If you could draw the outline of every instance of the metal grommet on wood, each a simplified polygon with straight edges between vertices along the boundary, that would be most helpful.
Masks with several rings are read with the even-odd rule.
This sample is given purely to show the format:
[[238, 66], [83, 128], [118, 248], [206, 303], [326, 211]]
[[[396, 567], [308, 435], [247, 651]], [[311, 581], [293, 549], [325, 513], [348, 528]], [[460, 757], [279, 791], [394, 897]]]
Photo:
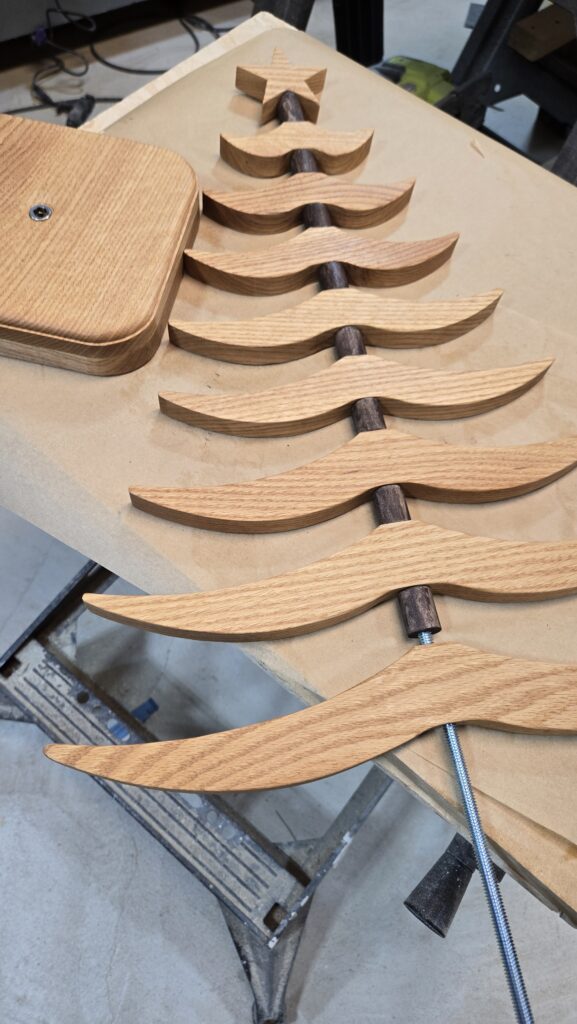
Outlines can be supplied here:
[[37, 222], [43, 222], [48, 220], [52, 216], [53, 210], [49, 205], [42, 203], [37, 203], [30, 207], [29, 212], [30, 219]]

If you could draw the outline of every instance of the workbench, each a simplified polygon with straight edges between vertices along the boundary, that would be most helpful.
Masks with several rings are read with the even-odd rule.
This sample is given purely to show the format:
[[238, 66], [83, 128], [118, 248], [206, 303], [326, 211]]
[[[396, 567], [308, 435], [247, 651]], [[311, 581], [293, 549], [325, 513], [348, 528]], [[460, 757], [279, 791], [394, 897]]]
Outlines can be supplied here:
[[[445, 346], [402, 352], [402, 361], [415, 366], [461, 370], [492, 368], [555, 356], [557, 360], [544, 381], [514, 402], [481, 417], [442, 423], [387, 420], [401, 429], [454, 444], [507, 445], [547, 440], [575, 432], [577, 293], [566, 280], [576, 249], [577, 189], [266, 14], [262, 13], [96, 118], [87, 128], [176, 149], [194, 166], [202, 187], [247, 188], [257, 185], [219, 160], [219, 132], [248, 136], [258, 130], [257, 103], [234, 92], [235, 65], [266, 63], [277, 45], [295, 62], [329, 69], [319, 124], [338, 130], [375, 127], [371, 156], [350, 179], [384, 184], [417, 177], [411, 205], [387, 225], [367, 229], [367, 236], [416, 239], [461, 232], [453, 260], [423, 280], [387, 292], [405, 299], [453, 298], [503, 288], [506, 294], [492, 319]], [[0, 441], [5, 461], [0, 497], [4, 506], [151, 594], [226, 587], [279, 573], [327, 556], [365, 535], [374, 525], [367, 504], [341, 518], [291, 534], [253, 536], [210, 533], [156, 519], [130, 507], [127, 485], [187, 486], [253, 478], [280, 472], [328, 453], [352, 435], [345, 421], [303, 436], [279, 440], [231, 437], [194, 429], [159, 414], [157, 394], [161, 391], [258, 391], [279, 382], [279, 366], [237, 366], [187, 353], [164, 342], [150, 363], [129, 375], [103, 379], [3, 358], [0, 376]], [[521, 736], [467, 727], [460, 731], [483, 821], [496, 858], [532, 892], [575, 924], [577, 920], [577, 737]], [[244, 645], [247, 653], [307, 703], [336, 694], [388, 665], [406, 649], [394, 604], [389, 601], [350, 621], [312, 635], [280, 642]], [[510, 656], [577, 662], [576, 599], [522, 605], [482, 604], [440, 597], [444, 637]], [[577, 487], [574, 473], [526, 497], [483, 506], [410, 502], [414, 517], [466, 533], [527, 540], [576, 538]], [[381, 760], [386, 771], [463, 831], [462, 813], [442, 736], [431, 732]], [[257, 298], [229, 294], [184, 277], [173, 310], [179, 320], [244, 319], [282, 309], [315, 293], [312, 284], [290, 295]], [[197, 245], [204, 249], [267, 249], [277, 238], [244, 235], [202, 219]], [[325, 351], [282, 367], [282, 382], [296, 381], [329, 365], [332, 355]]]

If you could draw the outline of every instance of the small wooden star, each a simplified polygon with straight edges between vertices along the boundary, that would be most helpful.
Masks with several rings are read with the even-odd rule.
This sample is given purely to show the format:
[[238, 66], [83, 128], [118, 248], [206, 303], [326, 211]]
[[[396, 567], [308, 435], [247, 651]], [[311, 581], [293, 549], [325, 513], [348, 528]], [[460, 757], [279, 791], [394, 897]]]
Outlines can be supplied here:
[[236, 87], [253, 98], [262, 101], [262, 124], [275, 116], [278, 102], [285, 91], [293, 91], [301, 102], [305, 114], [310, 121], [316, 122], [319, 110], [319, 97], [324, 85], [327, 69], [318, 68], [296, 67], [291, 64], [282, 50], [275, 48], [270, 66], [237, 66]]

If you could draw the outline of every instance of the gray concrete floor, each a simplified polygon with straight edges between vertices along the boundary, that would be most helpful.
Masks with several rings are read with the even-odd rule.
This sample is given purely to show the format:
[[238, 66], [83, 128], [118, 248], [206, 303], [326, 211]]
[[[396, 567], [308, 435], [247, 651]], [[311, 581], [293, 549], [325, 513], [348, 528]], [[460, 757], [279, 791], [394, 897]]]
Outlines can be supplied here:
[[[0, 956], [0, 1020], [16, 1024], [246, 1024], [251, 1020], [251, 995], [215, 900], [90, 780], [50, 765], [41, 755], [43, 737], [34, 726], [0, 722], [2, 771], [0, 778], [0, 865], [3, 881], [3, 941]], [[497, 1022], [513, 1020], [478, 877], [474, 881], [447, 940], [440, 940], [425, 930], [404, 909], [401, 902], [450, 840], [450, 829], [431, 812], [395, 785], [316, 895], [290, 985], [288, 1020], [304, 1024], [461, 1022], [482, 1017]], [[85, 616], [80, 621], [75, 656], [82, 667], [130, 707], [152, 694], [161, 706], [151, 724], [162, 737], [231, 726], [292, 711], [298, 703], [233, 647], [172, 640], [134, 632]], [[538, 1021], [546, 1024], [574, 1022], [577, 991], [574, 968], [577, 939], [573, 931], [510, 880], [505, 881], [504, 894]], [[10, 642], [83, 561], [82, 557], [11, 515], [0, 510], [0, 650]], [[258, 797], [237, 796], [236, 805], [275, 841], [320, 834], [363, 776], [360, 769], [321, 783]], [[450, 67], [467, 35], [462, 25], [468, 4], [445, 0], [429, 2], [425, 19], [416, 0], [386, 0], [386, 55], [408, 54]], [[190, 40], [173, 24], [100, 47], [112, 59], [136, 66], [170, 66], [190, 53]], [[145, 81], [96, 66], [85, 83], [56, 77], [50, 87], [60, 97], [84, 91], [121, 96]], [[0, 73], [0, 110], [27, 103], [31, 67]], [[523, 105], [494, 113], [517, 143], [531, 145], [533, 110]], [[329, 0], [317, 0], [310, 29], [327, 43], [334, 42]], [[228, 24], [248, 14], [249, 3], [232, 3], [206, 13], [213, 21]]]

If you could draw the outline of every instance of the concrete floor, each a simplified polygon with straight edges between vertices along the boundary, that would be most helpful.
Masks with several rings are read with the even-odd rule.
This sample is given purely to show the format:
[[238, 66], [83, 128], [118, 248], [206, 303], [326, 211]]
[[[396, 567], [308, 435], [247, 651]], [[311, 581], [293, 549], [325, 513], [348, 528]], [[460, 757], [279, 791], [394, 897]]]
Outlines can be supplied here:
[[[216, 901], [90, 780], [50, 765], [41, 755], [43, 737], [34, 726], [1, 722], [2, 750], [0, 785], [0, 867], [3, 879], [2, 951], [0, 955], [0, 1020], [20, 1024], [250, 1024], [251, 996]], [[404, 911], [402, 901], [449, 841], [451, 832], [444, 823], [395, 784], [316, 895], [290, 985], [288, 1020], [296, 1024], [457, 1023], [482, 1017], [497, 1022], [513, 1020], [478, 877], [474, 880], [447, 940], [439, 940]], [[153, 694], [161, 708], [150, 724], [163, 736], [230, 726], [291, 711], [298, 703], [233, 647], [178, 641], [131, 632], [85, 615], [79, 627], [76, 656], [82, 667], [131, 706]], [[566, 1024], [575, 1020], [577, 938], [572, 930], [509, 879], [503, 890], [538, 1022]], [[0, 514], [0, 650], [7, 646], [83, 561], [82, 557], [4, 511]], [[238, 796], [236, 805], [275, 841], [318, 835], [326, 827], [364, 773], [360, 769], [324, 782], [257, 798]], [[468, 4], [439, 0], [427, 4], [427, 19], [415, 17], [418, 0], [387, 0], [386, 54], [410, 54], [450, 67], [467, 36], [462, 24]], [[190, 53], [190, 41], [173, 23], [154, 33], [148, 32], [100, 47], [108, 57], [138, 66], [169, 66]], [[143, 80], [95, 66], [81, 87], [102, 95], [123, 95]], [[0, 110], [27, 103], [31, 67], [0, 73]], [[531, 145], [532, 111], [524, 105], [494, 113], [517, 143]], [[320, 38], [333, 43], [329, 0], [317, 0], [310, 28]], [[248, 13], [249, 3], [233, 3], [206, 13], [213, 21], [228, 24]], [[50, 84], [57, 95], [70, 95], [79, 83], [59, 78]]]

